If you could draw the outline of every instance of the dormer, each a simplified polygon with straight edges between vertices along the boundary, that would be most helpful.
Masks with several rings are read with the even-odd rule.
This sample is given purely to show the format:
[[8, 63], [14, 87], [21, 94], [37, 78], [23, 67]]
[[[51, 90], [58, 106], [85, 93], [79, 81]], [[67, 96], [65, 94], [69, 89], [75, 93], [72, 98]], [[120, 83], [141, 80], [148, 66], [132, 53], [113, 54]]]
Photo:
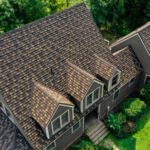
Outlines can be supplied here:
[[66, 69], [66, 83], [67, 89], [66, 89], [68, 94], [72, 96], [74, 99], [74, 101], [82, 113], [89, 108], [95, 103], [99, 101], [100, 101], [101, 97], [103, 97], [103, 88], [104, 84], [102, 83], [95, 77], [84, 70], [80, 68], [72, 63], [68, 61], [67, 60]]
[[34, 86], [33, 86], [32, 105], [32, 116], [35, 121], [40, 125], [45, 134], [48, 139], [52, 136], [58, 132], [62, 129], [74, 119], [74, 105], [64, 96], [62, 94], [55, 91], [38, 83], [34, 81], [33, 82]]
[[98, 78], [105, 83], [105, 85], [108, 91], [110, 91], [114, 88], [119, 84], [120, 80], [121, 71], [120, 71], [112, 64], [100, 57], [95, 54], [94, 57], [95, 64], [94, 68], [94, 72], [96, 73], [97, 78]]

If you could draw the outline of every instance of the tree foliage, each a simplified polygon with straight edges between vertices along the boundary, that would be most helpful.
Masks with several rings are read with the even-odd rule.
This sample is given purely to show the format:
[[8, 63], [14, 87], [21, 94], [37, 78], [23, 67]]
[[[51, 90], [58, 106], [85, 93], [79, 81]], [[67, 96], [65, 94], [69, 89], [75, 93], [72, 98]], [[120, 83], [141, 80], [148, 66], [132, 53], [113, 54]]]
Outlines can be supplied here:
[[150, 104], [150, 86], [148, 83], [147, 85], [143, 85], [140, 91], [140, 96], [141, 94], [142, 100], [144, 100], [149, 106]]
[[21, 23], [17, 17], [15, 15], [14, 10], [8, 1], [9, 0], [0, 0], [0, 33], [3, 33], [11, 30], [20, 26], [21, 24]]
[[144, 112], [146, 108], [146, 104], [144, 102], [137, 98], [130, 98], [126, 100], [125, 100], [123, 104], [122, 103], [121, 108], [122, 112], [126, 114], [127, 118], [128, 119], [134, 121], [136, 121]]

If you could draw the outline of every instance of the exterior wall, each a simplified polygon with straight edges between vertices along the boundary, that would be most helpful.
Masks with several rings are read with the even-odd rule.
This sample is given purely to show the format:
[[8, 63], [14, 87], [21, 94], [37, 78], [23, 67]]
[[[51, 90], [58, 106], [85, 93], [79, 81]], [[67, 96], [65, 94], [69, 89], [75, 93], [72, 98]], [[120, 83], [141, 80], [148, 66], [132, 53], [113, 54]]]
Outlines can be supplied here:
[[149, 74], [150, 76], [150, 55], [145, 47], [145, 46], [141, 40], [140, 36], [137, 34], [135, 34], [135, 35], [131, 37], [128, 39], [124, 40], [119, 43], [116, 43], [118, 44], [112, 46], [111, 48], [112, 52], [114, 52], [125, 47], [129, 45], [131, 45], [140, 61], [143, 66], [146, 73], [147, 74]]
[[72, 127], [70, 128], [62, 135], [57, 139], [55, 140], [56, 146], [54, 150], [63, 150], [67, 148], [73, 143], [81, 136], [82, 136], [82, 135], [84, 132], [84, 128], [83, 117], [80, 121], [80, 128], [78, 129], [73, 133], [72, 132]]
[[72, 108], [71, 107], [59, 106], [57, 110], [51, 120], [49, 124], [48, 123], [48, 128], [50, 136], [52, 136], [52, 129], [51, 122], [56, 119], [56, 118], [62, 114], [66, 111], [69, 110], [70, 121], [72, 121], [73, 116], [71, 115], [73, 115], [72, 112]]
[[101, 120], [106, 114], [107, 116], [107, 106], [111, 107], [110, 108], [110, 111], [116, 107], [119, 103], [124, 102], [122, 101], [126, 99], [124, 98], [127, 98], [131, 93], [135, 91], [135, 90], [140, 88], [143, 83], [144, 85], [144, 77], [145, 75], [143, 71], [142, 73], [138, 74], [135, 79], [134, 83], [130, 86], [129, 87], [129, 83], [128, 81], [125, 85], [120, 88], [119, 87], [120, 91], [118, 99], [114, 100], [113, 99], [113, 94], [109, 97], [107, 99], [103, 100], [101, 104], [100, 114], [99, 116]]
[[100, 87], [100, 91], [101, 89], [100, 94], [100, 98], [101, 96], [103, 93], [102, 94], [103, 90], [103, 86], [100, 84], [94, 81], [93, 83], [86, 94], [83, 100], [83, 111], [85, 111], [86, 107], [86, 96], [90, 94], [92, 92], [97, 88]]

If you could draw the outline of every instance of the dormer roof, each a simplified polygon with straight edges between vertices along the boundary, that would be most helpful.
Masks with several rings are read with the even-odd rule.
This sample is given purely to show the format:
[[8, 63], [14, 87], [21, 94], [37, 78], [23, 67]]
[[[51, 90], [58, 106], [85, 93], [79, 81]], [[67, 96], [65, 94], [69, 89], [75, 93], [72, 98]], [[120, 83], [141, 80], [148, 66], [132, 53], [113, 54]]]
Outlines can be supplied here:
[[108, 62], [110, 61], [107, 61], [101, 57], [97, 56], [99, 55], [94, 54], [95, 67], [94, 65], [95, 69], [95, 73], [101, 76], [103, 79], [108, 80], [112, 77], [117, 70], [117, 68], [112, 64]]
[[39, 83], [34, 81], [33, 93], [32, 100], [32, 117], [39, 123], [42, 128], [45, 128], [48, 124], [50, 120], [57, 108], [59, 104], [62, 104], [74, 106], [66, 97], [59, 93], [51, 89], [44, 86]]
[[77, 100], [80, 101], [82, 100], [86, 92], [94, 80], [98, 80], [95, 77], [84, 70], [75, 65], [68, 61], [66, 61], [67, 65], [66, 63], [66, 78], [67, 92]]

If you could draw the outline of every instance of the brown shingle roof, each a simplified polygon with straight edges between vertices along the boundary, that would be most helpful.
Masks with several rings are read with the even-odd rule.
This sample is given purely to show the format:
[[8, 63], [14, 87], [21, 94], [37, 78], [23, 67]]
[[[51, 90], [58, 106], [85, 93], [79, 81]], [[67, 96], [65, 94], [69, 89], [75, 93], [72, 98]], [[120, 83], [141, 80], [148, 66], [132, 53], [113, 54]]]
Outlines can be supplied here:
[[95, 64], [95, 73], [99, 75], [103, 78], [107, 80], [109, 80], [113, 75], [117, 69], [113, 64], [111, 64], [107, 61], [103, 59], [103, 58], [96, 55], [94, 55], [95, 57], [94, 56], [95, 60], [94, 58]]
[[94, 79], [97, 79], [94, 76], [85, 71], [68, 61], [67, 62], [66, 68], [67, 76], [66, 74], [67, 79], [66, 77], [67, 87], [67, 92], [77, 100], [80, 101], [82, 100], [86, 92], [92, 83]]
[[120, 69], [121, 73], [120, 85], [122, 85], [128, 82], [129, 80], [130, 79], [136, 76], [136, 75], [139, 71], [140, 67], [140, 63], [135, 55], [132, 50], [133, 49], [128, 48], [130, 47], [126, 47], [118, 51], [113, 54], [115, 59], [115, 65]]
[[19, 123], [25, 134], [34, 148], [35, 149], [40, 150], [53, 140], [52, 139], [48, 140], [45, 136], [43, 132], [39, 127], [36, 122], [32, 117], [31, 108], [32, 110], [32, 85], [33, 87], [32, 78], [36, 81], [49, 88], [61, 93], [65, 94], [66, 90], [66, 74], [65, 70], [66, 60], [69, 59], [75, 64], [82, 69], [88, 71], [86, 72], [92, 73], [91, 68], [94, 63], [90, 61], [93, 54], [97, 54], [100, 57], [113, 64], [114, 58], [111, 54], [106, 46], [101, 34], [100, 33], [84, 4], [80, 4], [56, 14], [50, 16], [37, 21], [32, 23], [13, 31], [0, 35], [0, 90], [2, 95], [8, 104], [13, 113], [17, 119]]
[[41, 127], [45, 128], [50, 120], [59, 104], [73, 105], [70, 101], [59, 93], [40, 84], [34, 81], [33, 95], [32, 100], [32, 116], [41, 126]]
[[13, 31], [0, 35], [0, 76], [1, 74], [0, 83], [0, 89], [1, 93], [8, 104], [10, 108], [16, 117], [25, 134], [28, 138], [34, 148], [39, 150], [50, 142], [50, 140], [47, 140], [44, 134], [41, 129], [37, 126], [36, 122], [32, 118], [31, 110], [32, 94], [32, 79], [38, 82], [47, 87], [56, 90], [57, 92], [66, 93], [66, 79], [64, 69], [65, 64], [65, 60], [69, 58], [78, 65], [82, 69], [86, 66], [86, 71], [89, 71], [88, 65], [90, 58], [93, 53], [102, 53], [108, 50], [103, 39], [91, 17], [88, 10], [84, 4], [80, 4], [56, 14], [50, 16], [37, 21], [32, 23]]

